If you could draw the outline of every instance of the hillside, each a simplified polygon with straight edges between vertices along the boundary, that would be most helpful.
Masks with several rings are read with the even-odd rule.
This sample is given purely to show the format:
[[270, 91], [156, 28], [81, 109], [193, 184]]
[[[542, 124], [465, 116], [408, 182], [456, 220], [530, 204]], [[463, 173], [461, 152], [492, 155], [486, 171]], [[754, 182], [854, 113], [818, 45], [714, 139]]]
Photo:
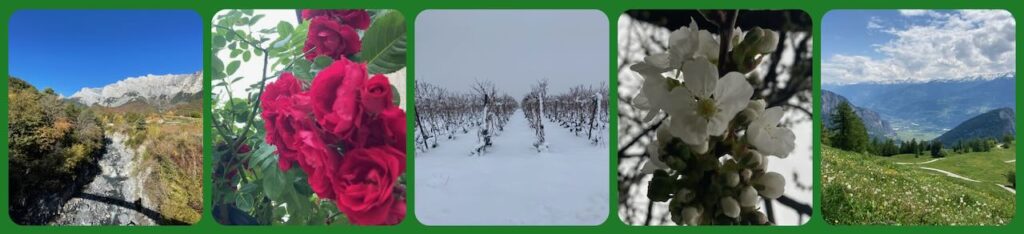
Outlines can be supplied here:
[[943, 80], [920, 83], [867, 83], [843, 85], [827, 85], [826, 88], [849, 99], [860, 106], [874, 110], [889, 118], [894, 122], [907, 122], [900, 127], [910, 128], [927, 127], [936, 128], [940, 130], [953, 128], [958, 124], [972, 117], [998, 108], [1015, 106], [1015, 73], [995, 74], [985, 77], [974, 77], [956, 80]]
[[[1001, 160], [1013, 157], [1013, 150], [994, 150], [991, 154], [1003, 156], [991, 157], [990, 152], [955, 155], [944, 159], [936, 160], [908, 155], [886, 158], [843, 151], [822, 145], [822, 209], [826, 222], [831, 224], [850, 225], [1005, 225], [1013, 219], [1015, 208], [1015, 194], [995, 184], [1006, 182], [989, 181], [997, 177], [961, 174], [968, 178], [975, 176], [979, 177], [968, 180], [925, 169], [925, 167], [948, 171], [961, 165], [981, 165], [970, 170], [997, 173], [1015, 165]], [[921, 164], [898, 164], [907, 162]]]
[[831, 126], [831, 119], [838, 105], [843, 102], [847, 102], [854, 108], [855, 112], [865, 125], [869, 135], [874, 138], [896, 138], [897, 134], [895, 130], [891, 126], [889, 122], [884, 119], [877, 113], [869, 109], [857, 106], [852, 102], [842, 96], [827, 90], [822, 90], [821, 99], [822, 97], [822, 104], [823, 122], [830, 126]]
[[986, 138], [999, 139], [1007, 135], [1015, 135], [1015, 114], [1013, 109], [1007, 108], [996, 109], [974, 117], [960, 124], [954, 128], [935, 139], [942, 142], [947, 145], [952, 145], [961, 140], [965, 140], [981, 138]]

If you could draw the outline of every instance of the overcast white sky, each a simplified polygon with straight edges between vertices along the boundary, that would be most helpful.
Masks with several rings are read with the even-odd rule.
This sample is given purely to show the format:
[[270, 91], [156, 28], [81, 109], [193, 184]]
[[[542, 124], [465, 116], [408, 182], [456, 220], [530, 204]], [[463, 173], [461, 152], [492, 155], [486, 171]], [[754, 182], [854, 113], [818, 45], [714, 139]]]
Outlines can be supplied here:
[[451, 89], [468, 91], [475, 80], [491, 80], [500, 90], [519, 99], [528, 92], [531, 85], [544, 78], [549, 80], [549, 93], [562, 93], [579, 84], [597, 85], [603, 82], [607, 83], [609, 76], [608, 17], [601, 12], [594, 10], [427, 10], [416, 18], [415, 38], [416, 79]]

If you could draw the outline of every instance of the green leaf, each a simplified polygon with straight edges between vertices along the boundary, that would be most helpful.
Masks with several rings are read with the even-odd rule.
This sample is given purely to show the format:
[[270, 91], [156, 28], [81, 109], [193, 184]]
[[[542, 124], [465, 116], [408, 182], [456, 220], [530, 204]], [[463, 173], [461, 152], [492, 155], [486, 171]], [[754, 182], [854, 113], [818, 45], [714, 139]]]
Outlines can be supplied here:
[[224, 69], [224, 64], [218, 57], [214, 56], [211, 60], [211, 70], [213, 71], [212, 78], [215, 80], [217, 80], [225, 78], [226, 76], [223, 71]]
[[356, 60], [366, 63], [369, 74], [382, 74], [391, 73], [400, 70], [406, 66], [406, 34], [407, 30], [405, 18], [400, 12], [392, 10], [385, 10], [380, 13], [364, 34], [362, 47], [362, 52], [358, 54]]
[[310, 81], [313, 79], [313, 74], [310, 72], [312, 64], [311, 62], [305, 59], [299, 59], [295, 60], [292, 68], [292, 73], [298, 78], [303, 80]]
[[313, 62], [314, 64], [313, 69], [315, 69], [319, 70], [324, 68], [328, 66], [332, 63], [333, 63], [333, 59], [327, 56], [322, 55], [316, 57]]
[[277, 30], [277, 34], [278, 33], [280, 37], [286, 37], [286, 35], [290, 35], [294, 30], [293, 31], [293, 26], [288, 22], [284, 21], [280, 21], [276, 26]]
[[246, 211], [250, 211], [253, 207], [253, 199], [251, 195], [246, 193], [239, 193], [235, 198], [235, 203], [237, 207], [241, 210]]
[[248, 25], [254, 25], [256, 23], [266, 15], [256, 15], [251, 18], [248, 23], [250, 24]]
[[664, 170], [656, 170], [650, 182], [649, 181], [647, 196], [651, 201], [663, 202], [668, 200], [676, 190], [674, 184], [675, 180]]
[[285, 189], [288, 185], [287, 176], [276, 168], [272, 168], [264, 171], [263, 178], [263, 184], [264, 192], [270, 200], [278, 201], [282, 199], [282, 195]]
[[250, 51], [245, 51], [242, 55], [244, 61], [247, 62], [251, 59], [252, 55]]
[[243, 50], [237, 49], [235, 49], [231, 51], [229, 56], [232, 58], [237, 58], [238, 55], [242, 54]]
[[236, 60], [229, 63], [226, 68], [226, 74], [230, 75], [235, 73], [239, 67], [241, 62]]
[[223, 48], [226, 44], [225, 38], [222, 36], [214, 36], [212, 39], [212, 44], [214, 48]]

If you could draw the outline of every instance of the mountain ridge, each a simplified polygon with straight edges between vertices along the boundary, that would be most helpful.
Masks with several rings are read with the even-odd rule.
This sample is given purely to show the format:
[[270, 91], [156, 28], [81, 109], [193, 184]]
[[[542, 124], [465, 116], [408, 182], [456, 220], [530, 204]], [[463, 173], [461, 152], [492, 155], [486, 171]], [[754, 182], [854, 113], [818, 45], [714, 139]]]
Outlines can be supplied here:
[[178, 103], [187, 102], [192, 99], [201, 98], [203, 87], [202, 71], [189, 74], [180, 74], [150, 75], [126, 78], [105, 86], [92, 88], [86, 87], [66, 98], [88, 106], [117, 107], [135, 102], [141, 102], [163, 109], [171, 107]]
[[947, 145], [952, 145], [961, 140], [965, 140], [983, 138], [1001, 139], [1005, 135], [1015, 135], [1015, 113], [1013, 109], [1006, 107], [990, 111], [974, 117], [965, 121], [954, 128], [934, 139], [942, 142]]
[[878, 139], [892, 139], [897, 137], [896, 131], [891, 126], [889, 122], [883, 118], [877, 113], [867, 108], [861, 107], [856, 105], [843, 96], [827, 90], [822, 90], [821, 93], [822, 104], [823, 122], [827, 126], [832, 124], [831, 119], [838, 105], [843, 102], [846, 102], [853, 107], [855, 112], [864, 124], [869, 136]]

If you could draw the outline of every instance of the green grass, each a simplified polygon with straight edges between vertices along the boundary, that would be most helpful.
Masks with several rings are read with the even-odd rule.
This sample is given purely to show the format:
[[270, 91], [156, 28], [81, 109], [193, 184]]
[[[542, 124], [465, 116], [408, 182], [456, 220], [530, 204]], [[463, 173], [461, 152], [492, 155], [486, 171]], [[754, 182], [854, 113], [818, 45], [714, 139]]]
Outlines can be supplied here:
[[[971, 182], [946, 176], [920, 169], [915, 165], [897, 165], [894, 160], [915, 160], [912, 155], [890, 158], [886, 158], [843, 151], [822, 145], [822, 187], [823, 195], [822, 210], [826, 221], [831, 224], [850, 225], [872, 224], [881, 225], [1005, 225], [1013, 218], [1015, 207], [1015, 195], [1000, 188], [986, 179], [975, 178], [984, 182]], [[948, 157], [950, 165], [958, 165], [957, 162], [976, 165], [980, 167], [989, 164], [980, 162], [981, 157], [973, 158], [973, 153]], [[982, 171], [972, 174], [966, 173], [961, 175], [969, 177], [973, 175], [983, 176]], [[933, 163], [928, 165], [945, 170], [946, 166]], [[979, 154], [1001, 154], [1003, 150]], [[931, 158], [921, 157], [925, 161]], [[1013, 149], [1006, 149], [1012, 154]], [[993, 156], [997, 158], [1007, 156]]]
[[[945, 170], [966, 177], [977, 180], [993, 183], [1007, 184], [1005, 174], [1016, 167], [1014, 162], [1008, 163], [1006, 161], [1015, 159], [1016, 146], [1012, 146], [1008, 149], [996, 148], [989, 152], [976, 152], [961, 154], [954, 154], [931, 163], [916, 165]], [[901, 154], [890, 157], [883, 157], [881, 158], [892, 162], [905, 163], [921, 163], [930, 161], [936, 159], [927, 154], [916, 157], [911, 154]]]

